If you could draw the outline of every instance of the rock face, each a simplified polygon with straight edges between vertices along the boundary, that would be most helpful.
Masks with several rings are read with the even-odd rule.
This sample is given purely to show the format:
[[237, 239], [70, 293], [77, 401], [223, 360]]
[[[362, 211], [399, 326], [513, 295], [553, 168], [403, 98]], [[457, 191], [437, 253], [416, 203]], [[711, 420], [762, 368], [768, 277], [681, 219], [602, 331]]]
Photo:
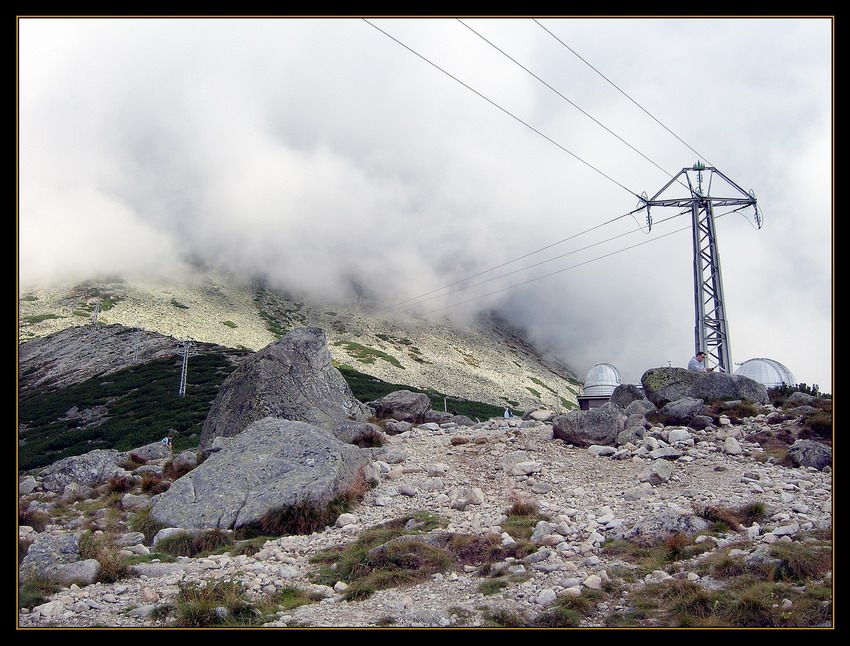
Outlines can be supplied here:
[[329, 429], [342, 420], [353, 418], [366, 420], [370, 415], [369, 409], [355, 399], [341, 374], [333, 366], [324, 331], [319, 328], [297, 328], [277, 342], [264, 348], [251, 357], [225, 381], [212, 405], [201, 434], [200, 448], [208, 448], [215, 437], [233, 437], [255, 421], [268, 417], [300, 421]]
[[151, 332], [118, 325], [105, 325], [97, 324], [68, 328], [52, 335], [32, 340], [21, 345], [19, 350], [20, 392], [25, 393], [31, 391], [52, 391], [80, 383], [92, 377], [120, 370], [130, 364], [135, 352], [136, 360], [146, 361], [173, 356], [175, 339]]
[[788, 452], [791, 459], [795, 465], [813, 467], [822, 471], [824, 467], [832, 465], [832, 453], [831, 448], [823, 444], [810, 440], [798, 440], [788, 448]]
[[196, 469], [174, 482], [170, 489], [161, 495], [152, 509], [152, 516], [158, 522], [173, 527], [196, 528], [237, 528], [254, 522], [271, 509], [307, 502], [319, 505], [329, 501], [354, 484], [365, 461], [357, 447], [337, 441], [326, 431], [302, 422], [267, 418], [253, 423], [234, 438], [217, 438], [213, 448], [220, 448]]
[[427, 395], [406, 390], [399, 390], [391, 393], [377, 400], [368, 403], [374, 409], [376, 416], [380, 418], [390, 418], [400, 421], [417, 421], [422, 420], [431, 408], [431, 402]]
[[43, 479], [42, 486], [45, 490], [55, 492], [62, 492], [66, 485], [73, 483], [89, 487], [95, 487], [106, 482], [115, 475], [129, 475], [126, 471], [116, 464], [127, 458], [127, 453], [122, 453], [112, 449], [106, 450], [98, 449], [82, 455], [65, 458], [46, 467], [40, 473]]
[[646, 400], [645, 396], [640, 388], [634, 384], [621, 384], [615, 388], [610, 398], [610, 402], [624, 409], [630, 405], [633, 401]]
[[602, 406], [588, 411], [573, 411], [555, 418], [553, 428], [553, 437], [578, 446], [587, 447], [594, 444], [605, 445], [611, 445], [615, 444], [618, 434], [624, 430], [626, 416], [622, 410], [617, 406], [608, 402]]
[[641, 381], [646, 397], [659, 408], [670, 402], [685, 398], [694, 398], [706, 401], [721, 399], [744, 399], [763, 404], [769, 403], [766, 388], [757, 382], [744, 376], [724, 373], [708, 373], [694, 372], [681, 368], [662, 367], [650, 369], [643, 374]]

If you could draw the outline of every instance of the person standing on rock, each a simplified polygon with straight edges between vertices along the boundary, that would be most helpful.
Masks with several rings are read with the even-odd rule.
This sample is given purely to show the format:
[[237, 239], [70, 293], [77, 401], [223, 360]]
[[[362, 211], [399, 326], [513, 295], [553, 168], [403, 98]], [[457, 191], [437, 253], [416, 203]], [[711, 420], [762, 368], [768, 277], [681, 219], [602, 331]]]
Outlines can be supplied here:
[[173, 434], [169, 434], [160, 441], [168, 448], [170, 453], [173, 453]]
[[715, 368], [706, 368], [704, 363], [706, 355], [704, 351], [698, 351], [695, 357], [691, 358], [688, 364], [688, 370], [696, 372], [712, 372]]

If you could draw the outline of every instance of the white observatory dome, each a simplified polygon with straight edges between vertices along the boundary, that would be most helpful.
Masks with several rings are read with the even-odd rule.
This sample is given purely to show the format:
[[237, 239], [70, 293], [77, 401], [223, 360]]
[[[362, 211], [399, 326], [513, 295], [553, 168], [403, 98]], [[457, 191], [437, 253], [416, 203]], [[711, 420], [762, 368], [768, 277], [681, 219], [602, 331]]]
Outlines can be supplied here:
[[588, 396], [610, 396], [613, 392], [615, 388], [621, 384], [621, 378], [619, 373], [613, 365], [606, 363], [601, 363], [593, 366], [588, 372], [585, 379], [583, 395]]
[[794, 376], [788, 368], [782, 364], [774, 360], [765, 358], [753, 358], [742, 363], [734, 374], [748, 377], [762, 384], [767, 388], [780, 387], [783, 383], [792, 387], [797, 383]]

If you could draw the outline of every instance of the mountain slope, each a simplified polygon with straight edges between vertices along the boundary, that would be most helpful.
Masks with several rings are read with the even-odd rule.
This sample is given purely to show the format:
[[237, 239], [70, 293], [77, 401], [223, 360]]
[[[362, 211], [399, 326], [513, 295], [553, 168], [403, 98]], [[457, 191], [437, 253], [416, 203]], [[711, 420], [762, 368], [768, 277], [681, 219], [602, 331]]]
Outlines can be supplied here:
[[574, 408], [580, 383], [566, 366], [544, 359], [519, 333], [492, 319], [464, 325], [392, 312], [380, 312], [372, 304], [360, 300], [342, 304], [311, 302], [258, 283], [246, 284], [209, 274], [183, 283], [130, 282], [115, 278], [33, 290], [20, 295], [19, 339], [22, 343], [73, 326], [88, 325], [99, 301], [98, 323], [117, 323], [183, 339], [187, 338], [233, 348], [260, 349], [294, 327], [308, 324], [325, 328], [333, 358], [340, 366], [349, 366], [388, 382], [412, 385], [498, 405], [528, 408], [541, 405], [557, 409]]

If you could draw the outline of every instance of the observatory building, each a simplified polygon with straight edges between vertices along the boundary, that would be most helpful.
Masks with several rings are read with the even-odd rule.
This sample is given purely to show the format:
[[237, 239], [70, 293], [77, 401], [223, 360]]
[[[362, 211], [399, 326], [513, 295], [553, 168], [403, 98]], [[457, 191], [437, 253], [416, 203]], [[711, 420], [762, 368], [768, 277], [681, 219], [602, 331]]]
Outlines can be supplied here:
[[753, 358], [742, 363], [735, 372], [734, 374], [744, 376], [759, 382], [767, 388], [775, 388], [784, 385], [793, 386], [797, 383], [794, 376], [788, 368], [782, 364], [774, 360], [765, 358]]
[[587, 410], [601, 406], [610, 400], [612, 393], [621, 383], [621, 378], [619, 373], [613, 365], [606, 363], [601, 363], [593, 366], [587, 373], [582, 391], [577, 397], [581, 410]]

